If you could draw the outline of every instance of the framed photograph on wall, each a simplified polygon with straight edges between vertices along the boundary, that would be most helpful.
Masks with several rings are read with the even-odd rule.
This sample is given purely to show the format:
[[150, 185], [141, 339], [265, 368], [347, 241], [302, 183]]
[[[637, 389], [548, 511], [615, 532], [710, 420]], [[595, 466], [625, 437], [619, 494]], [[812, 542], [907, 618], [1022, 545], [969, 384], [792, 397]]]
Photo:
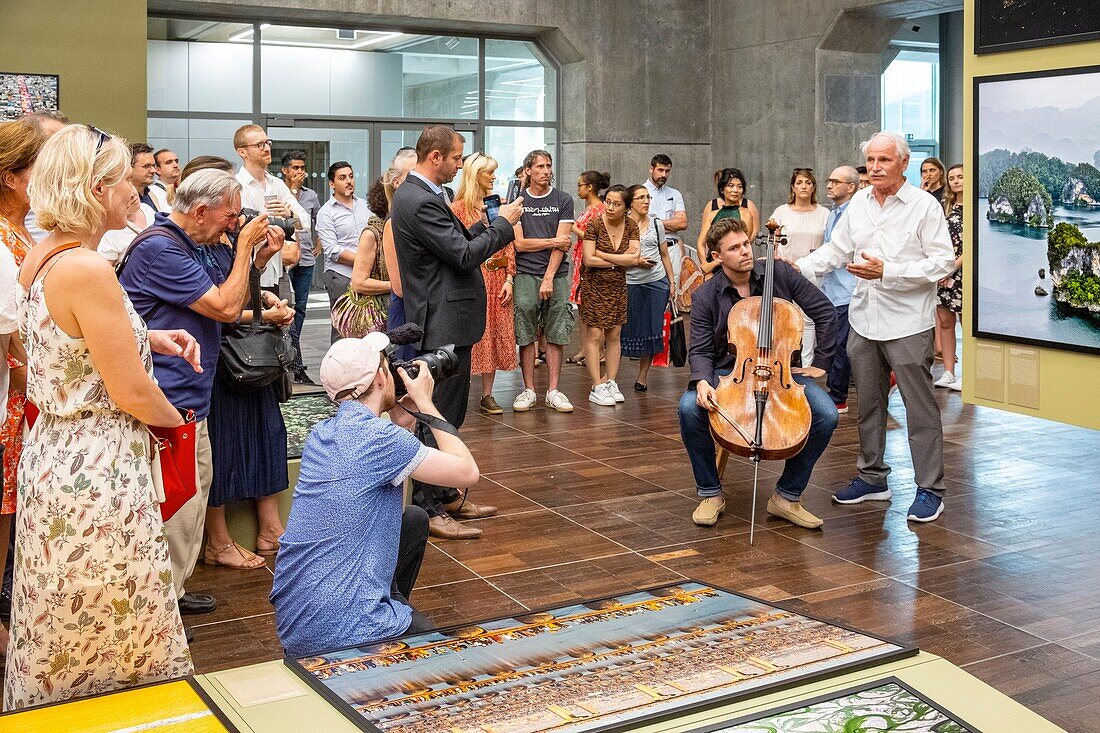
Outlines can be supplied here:
[[777, 708], [698, 728], [688, 733], [761, 733], [765, 731], [781, 731], [785, 733], [814, 733], [855, 730], [864, 731], [895, 730], [910, 733], [981, 733], [977, 729], [941, 707], [935, 702], [895, 677], [889, 677], [844, 690], [830, 693]]
[[982, 54], [1053, 45], [1058, 45], [1100, 39], [1100, 17], [1095, 0], [975, 0], [975, 53]]
[[973, 249], [973, 327], [976, 337], [1029, 345], [1100, 354], [1100, 126], [1100, 66], [974, 78], [974, 160], [968, 171], [976, 205], [966, 217]]
[[692, 580], [579, 603], [287, 660], [286, 664], [363, 731], [395, 733], [490, 730], [514, 733], [599, 733], [628, 730], [697, 710], [914, 655], [916, 648], [810, 617], [777, 605]]
[[59, 75], [0, 72], [0, 120], [12, 120], [37, 110], [57, 110], [59, 106]]

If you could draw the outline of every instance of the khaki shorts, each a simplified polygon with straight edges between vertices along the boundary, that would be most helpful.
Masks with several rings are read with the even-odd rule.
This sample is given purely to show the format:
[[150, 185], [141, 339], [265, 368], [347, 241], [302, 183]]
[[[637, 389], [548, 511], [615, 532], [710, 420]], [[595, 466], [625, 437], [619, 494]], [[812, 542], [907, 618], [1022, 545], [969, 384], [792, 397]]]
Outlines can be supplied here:
[[569, 301], [570, 279], [567, 275], [554, 278], [552, 296], [547, 300], [540, 300], [538, 294], [541, 277], [518, 273], [514, 277], [515, 327], [516, 341], [519, 346], [525, 346], [535, 342], [539, 334], [539, 328], [549, 343], [565, 346], [569, 343], [574, 324], [575, 316]]

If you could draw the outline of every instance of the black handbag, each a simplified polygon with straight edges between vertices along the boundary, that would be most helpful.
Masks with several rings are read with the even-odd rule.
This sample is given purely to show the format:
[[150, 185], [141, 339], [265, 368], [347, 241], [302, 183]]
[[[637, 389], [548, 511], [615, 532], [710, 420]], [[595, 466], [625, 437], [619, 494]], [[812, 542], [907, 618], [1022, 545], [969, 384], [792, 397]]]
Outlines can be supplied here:
[[280, 398], [285, 396], [285, 387], [289, 380], [289, 370], [296, 356], [288, 330], [274, 324], [262, 322], [260, 286], [259, 282], [260, 272], [251, 266], [249, 280], [251, 298], [252, 320], [248, 323], [229, 324], [224, 327], [219, 358], [218, 372], [226, 385], [233, 391], [247, 393], [266, 387], [280, 380]]
[[684, 318], [677, 307], [675, 301], [670, 301], [670, 307], [672, 318], [670, 323], [669, 344], [669, 358], [674, 367], [683, 367], [687, 361], [686, 332]]

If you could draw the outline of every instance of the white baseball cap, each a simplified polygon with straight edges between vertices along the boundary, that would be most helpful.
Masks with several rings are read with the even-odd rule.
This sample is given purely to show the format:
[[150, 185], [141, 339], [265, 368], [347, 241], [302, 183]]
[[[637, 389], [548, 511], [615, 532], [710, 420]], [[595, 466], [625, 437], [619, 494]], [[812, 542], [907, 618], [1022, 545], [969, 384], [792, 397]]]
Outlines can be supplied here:
[[372, 332], [361, 338], [344, 338], [333, 343], [323, 359], [320, 368], [320, 379], [330, 399], [335, 401], [338, 395], [352, 391], [347, 396], [355, 400], [364, 393], [373, 382], [381, 362], [381, 354], [390, 344], [388, 336], [381, 332]]

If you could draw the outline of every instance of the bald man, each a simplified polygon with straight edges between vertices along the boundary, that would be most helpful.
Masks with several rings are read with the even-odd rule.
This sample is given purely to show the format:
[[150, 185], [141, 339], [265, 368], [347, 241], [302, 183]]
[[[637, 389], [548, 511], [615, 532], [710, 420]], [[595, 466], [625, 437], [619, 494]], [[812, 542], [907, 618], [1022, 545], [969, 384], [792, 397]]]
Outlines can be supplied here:
[[[822, 290], [836, 309], [838, 319], [837, 344], [827, 381], [828, 393], [841, 415], [848, 412], [847, 398], [851, 372], [851, 367], [847, 353], [847, 341], [850, 328], [848, 318], [848, 308], [856, 282], [855, 276], [842, 268], [827, 273], [822, 278], [821, 284]], [[833, 208], [827, 221], [824, 234], [824, 242], [831, 242], [832, 232], [846, 210], [851, 199], [860, 186], [860, 175], [853, 166], [841, 166], [834, 169], [827, 180], [827, 195], [833, 203]]]

